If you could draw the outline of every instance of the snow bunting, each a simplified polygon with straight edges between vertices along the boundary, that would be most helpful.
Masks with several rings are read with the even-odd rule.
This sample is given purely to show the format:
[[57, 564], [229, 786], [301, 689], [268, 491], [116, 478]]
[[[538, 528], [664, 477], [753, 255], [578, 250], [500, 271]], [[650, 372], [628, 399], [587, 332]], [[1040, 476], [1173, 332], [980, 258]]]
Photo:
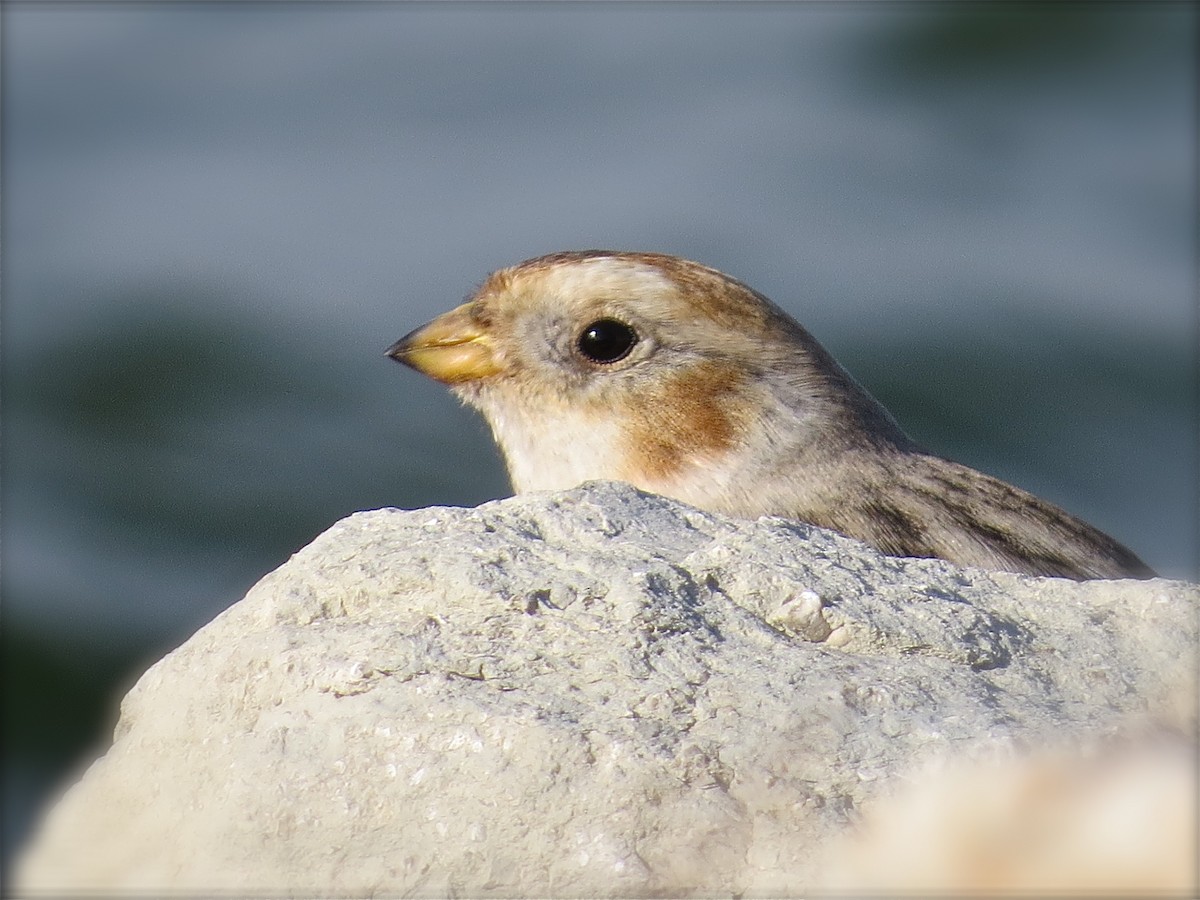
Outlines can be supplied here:
[[986, 474], [929, 453], [906, 436], [892, 417], [808, 332], [768, 299], [737, 280], [701, 264], [666, 255], [595, 250], [551, 254], [494, 272], [469, 301], [409, 334], [387, 350], [390, 357], [444, 383], [488, 419], [516, 492], [564, 489], [588, 480], [616, 480], [708, 510], [740, 517], [785, 516], [837, 531], [894, 556], [945, 558], [955, 563], [1011, 572], [1077, 578], [1152, 577], [1151, 569], [1120, 543], [1048, 502]]

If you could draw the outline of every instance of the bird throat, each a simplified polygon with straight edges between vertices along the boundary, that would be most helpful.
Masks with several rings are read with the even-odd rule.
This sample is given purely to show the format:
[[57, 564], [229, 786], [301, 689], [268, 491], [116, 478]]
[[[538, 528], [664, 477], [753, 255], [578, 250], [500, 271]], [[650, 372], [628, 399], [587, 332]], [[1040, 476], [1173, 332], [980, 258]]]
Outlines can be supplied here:
[[483, 414], [501, 451], [514, 491], [520, 493], [535, 491], [568, 489], [588, 480], [625, 480], [620, 467], [622, 430], [611, 418], [578, 410], [558, 411], [552, 416], [538, 416], [538, 410], [527, 410], [520, 404], [506, 404], [481, 395], [470, 400]]

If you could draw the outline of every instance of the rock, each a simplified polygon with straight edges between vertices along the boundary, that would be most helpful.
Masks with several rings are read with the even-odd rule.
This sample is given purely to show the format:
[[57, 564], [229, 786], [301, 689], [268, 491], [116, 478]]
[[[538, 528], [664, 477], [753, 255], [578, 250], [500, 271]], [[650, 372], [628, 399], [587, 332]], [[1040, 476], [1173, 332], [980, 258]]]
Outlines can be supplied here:
[[1077, 583], [962, 569], [941, 561], [892, 559], [832, 533], [777, 518], [743, 521], [712, 515], [619, 484], [595, 483], [562, 493], [525, 495], [471, 509], [378, 510], [341, 520], [145, 674], [124, 700], [112, 747], [54, 807], [17, 868], [17, 890], [225, 891], [332, 895], [415, 894], [574, 895], [795, 893], [819, 881], [831, 844], [902, 776], [936, 758], [983, 759], [1034, 747], [1101, 742], [1133, 721], [1156, 717], [1180, 721], [1178, 697], [1194, 673], [1200, 588], [1175, 581]]

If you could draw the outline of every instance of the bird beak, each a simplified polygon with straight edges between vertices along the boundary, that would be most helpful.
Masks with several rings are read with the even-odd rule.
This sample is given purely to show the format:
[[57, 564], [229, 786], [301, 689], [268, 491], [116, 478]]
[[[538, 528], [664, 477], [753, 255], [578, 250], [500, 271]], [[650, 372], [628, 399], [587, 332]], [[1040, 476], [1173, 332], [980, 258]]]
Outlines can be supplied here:
[[387, 350], [387, 356], [447, 385], [467, 382], [497, 374], [502, 370], [494, 350], [490, 336], [471, 316], [471, 304], [467, 303], [451, 310], [405, 336]]

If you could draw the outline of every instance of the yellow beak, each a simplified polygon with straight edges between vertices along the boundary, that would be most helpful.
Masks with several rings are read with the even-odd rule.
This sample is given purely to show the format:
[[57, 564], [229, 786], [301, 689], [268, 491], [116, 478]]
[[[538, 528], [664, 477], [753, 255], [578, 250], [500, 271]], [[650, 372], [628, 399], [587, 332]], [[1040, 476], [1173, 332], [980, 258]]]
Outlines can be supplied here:
[[472, 317], [469, 302], [438, 317], [402, 338], [387, 350], [387, 356], [445, 384], [455, 384], [488, 377], [502, 371], [489, 335]]

